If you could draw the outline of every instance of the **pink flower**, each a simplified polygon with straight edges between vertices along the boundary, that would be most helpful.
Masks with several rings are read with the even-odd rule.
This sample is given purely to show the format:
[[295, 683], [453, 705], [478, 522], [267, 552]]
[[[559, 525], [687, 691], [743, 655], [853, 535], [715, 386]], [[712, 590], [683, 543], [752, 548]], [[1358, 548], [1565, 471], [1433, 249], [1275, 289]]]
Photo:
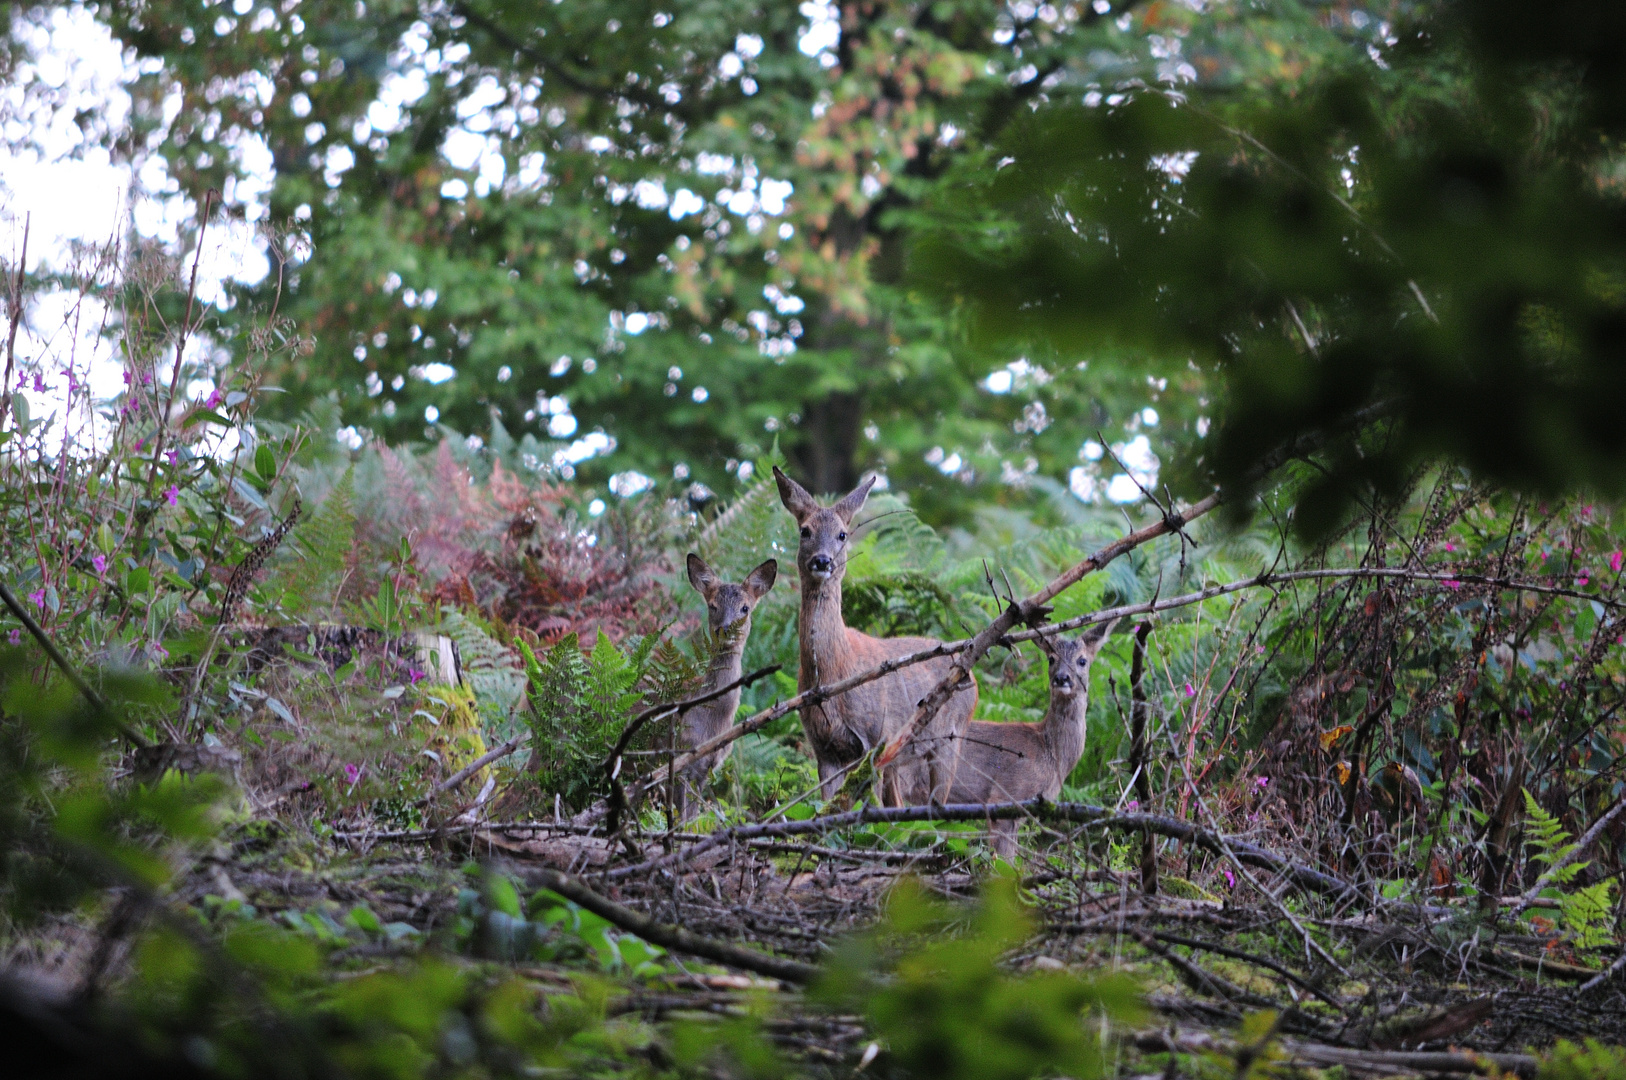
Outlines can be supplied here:
[[1224, 868], [1223, 873], [1226, 880], [1228, 889], [1234, 890], [1236, 886], [1236, 881], [1232, 871], [1228, 868]]
[[1610, 555], [1609, 564], [1612, 571], [1616, 573], [1620, 573], [1623, 565], [1623, 551], [1617, 550]]
[[1196, 691], [1190, 682], [1188, 681], [1185, 685], [1184, 689], [1187, 697], [1192, 697], [1196, 696]]
[[1576, 583], [1577, 587], [1585, 587], [1589, 582], [1589, 578], [1584, 574], [1576, 579]]
[[132, 379], [130, 371], [127, 368], [123, 373], [123, 380], [125, 385], [128, 386], [132, 384]]
[[427, 673], [408, 664], [408, 671], [409, 683], [412, 685], [426, 677]]
[[359, 780], [362, 773], [362, 766], [358, 764], [346, 763], [343, 767], [346, 784], [353, 787]]
[[166, 490], [164, 494], [167, 503], [172, 507], [178, 505], [178, 487], [172, 484]]
[[1261, 776], [1256, 778], [1256, 784], [1261, 790], [1267, 788], [1271, 779], [1266, 776]]
[[1449, 541], [1445, 543], [1444, 547], [1447, 552], [1456, 552], [1456, 547], [1453, 543]]
[[45, 393], [47, 388], [40, 372], [36, 371], [33, 377], [32, 388], [35, 393]]
[[104, 575], [106, 571], [107, 563], [106, 557], [99, 553], [92, 557], [92, 565], [99, 576]]
[[18, 645], [21, 643], [21, 629], [14, 629], [9, 632], [8, 639], [9, 644]]
[[1130, 800], [1125, 805], [1124, 809], [1128, 812], [1137, 812], [1139, 809], [1139, 804], [1138, 800]]
[[211, 410], [217, 409], [224, 399], [224, 392], [222, 388], [217, 387], [211, 393], [204, 403], [204, 407]]
[[43, 610], [46, 606], [46, 591], [43, 587], [27, 595], [28, 599], [36, 605], [39, 609]]
[[1458, 590], [1463, 587], [1461, 581], [1452, 579], [1444, 582], [1445, 586], [1454, 590]]
[[178, 463], [178, 451], [174, 449], [166, 450], [165, 456], [167, 461], [170, 465], [174, 465]]

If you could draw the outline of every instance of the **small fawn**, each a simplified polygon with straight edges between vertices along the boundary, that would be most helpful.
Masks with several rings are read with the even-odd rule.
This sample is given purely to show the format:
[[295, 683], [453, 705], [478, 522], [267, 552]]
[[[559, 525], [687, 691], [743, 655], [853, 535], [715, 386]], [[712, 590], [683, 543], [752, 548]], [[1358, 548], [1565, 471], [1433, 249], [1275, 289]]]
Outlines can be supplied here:
[[[741, 678], [743, 653], [749, 633], [752, 611], [775, 584], [778, 562], [770, 558], [753, 569], [740, 584], [725, 583], [696, 553], [687, 555], [687, 578], [707, 603], [707, 623], [713, 646], [711, 662], [696, 695], [706, 694]], [[682, 719], [683, 746], [691, 750], [725, 732], [734, 722], [741, 697], [741, 688], [737, 687], [718, 698], [689, 710]], [[732, 749], [732, 744], [695, 761], [682, 771], [676, 788], [674, 813], [679, 820], [689, 821], [703, 797], [704, 785], [711, 774], [721, 765]]]
[[[1076, 638], [1037, 639], [1048, 660], [1050, 696], [1046, 715], [1037, 723], [971, 721], [958, 741], [957, 767], [946, 802], [974, 804], [1023, 801], [1042, 796], [1053, 801], [1082, 755], [1086, 743], [1089, 678], [1091, 666], [1116, 620]], [[991, 822], [991, 838], [996, 855], [1008, 859], [1015, 854], [1019, 821], [1014, 819]]]
[[[775, 467], [774, 474], [783, 505], [797, 521], [800, 537], [797, 561], [800, 590], [799, 641], [800, 647], [799, 690], [827, 685], [875, 667], [889, 659], [926, 649], [939, 642], [922, 637], [876, 638], [843, 624], [841, 582], [846, 569], [852, 520], [867, 499], [873, 477], [829, 508], [821, 507], [806, 490]], [[825, 799], [837, 793], [840, 770], [895, 736], [911, 718], [918, 702], [949, 673], [953, 658], [945, 657], [907, 667], [826, 701], [800, 710], [803, 728], [816, 759]], [[881, 797], [889, 806], [943, 800], [952, 770], [954, 736], [964, 729], [974, 710], [978, 694], [974, 678], [960, 688], [882, 780]]]

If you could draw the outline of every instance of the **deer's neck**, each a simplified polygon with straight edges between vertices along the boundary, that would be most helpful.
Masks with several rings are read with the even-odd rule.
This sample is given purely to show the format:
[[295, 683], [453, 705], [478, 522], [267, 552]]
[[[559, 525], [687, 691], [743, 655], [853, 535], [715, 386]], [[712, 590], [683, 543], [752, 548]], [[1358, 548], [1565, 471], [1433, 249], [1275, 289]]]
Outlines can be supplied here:
[[842, 619], [842, 594], [840, 578], [833, 577], [821, 582], [805, 576], [801, 579], [800, 617], [798, 622], [801, 664], [805, 685], [828, 683], [844, 676], [848, 657], [847, 629]]
[[1061, 780], [1065, 779], [1082, 756], [1087, 736], [1087, 695], [1082, 694], [1061, 703], [1053, 699], [1042, 723], [1045, 744]]
[[736, 640], [719, 644], [710, 661], [705, 679], [704, 692], [717, 689], [740, 678], [743, 670], [743, 656], [746, 633], [741, 633]]

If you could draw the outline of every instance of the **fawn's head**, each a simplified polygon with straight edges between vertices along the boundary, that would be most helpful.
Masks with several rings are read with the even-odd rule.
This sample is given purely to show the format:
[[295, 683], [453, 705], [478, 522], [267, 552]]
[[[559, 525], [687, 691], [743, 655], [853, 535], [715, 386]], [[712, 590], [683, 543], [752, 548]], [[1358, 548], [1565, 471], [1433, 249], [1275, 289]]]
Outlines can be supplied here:
[[690, 583], [704, 597], [708, 610], [708, 627], [714, 636], [726, 630], [742, 639], [749, 631], [751, 613], [761, 599], [771, 590], [777, 575], [777, 561], [771, 558], [754, 568], [740, 584], [725, 583], [695, 552], [687, 555], [687, 570]]
[[830, 508], [820, 507], [810, 493], [775, 467], [773, 471], [782, 502], [798, 523], [800, 538], [797, 561], [799, 576], [821, 584], [833, 577], [839, 580], [845, 572], [852, 519], [863, 505], [876, 478], [872, 476]]
[[1051, 698], [1065, 700], [1088, 693], [1090, 668], [1117, 619], [1094, 627], [1076, 638], [1048, 637], [1042, 635], [1035, 639], [1048, 658]]

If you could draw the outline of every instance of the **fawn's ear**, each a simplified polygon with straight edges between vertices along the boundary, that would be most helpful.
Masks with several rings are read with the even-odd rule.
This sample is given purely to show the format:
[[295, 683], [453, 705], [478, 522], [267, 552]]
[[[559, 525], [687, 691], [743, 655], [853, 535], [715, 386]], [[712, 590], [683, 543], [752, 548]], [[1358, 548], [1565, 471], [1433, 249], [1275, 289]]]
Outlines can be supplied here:
[[770, 591], [777, 579], [777, 561], [770, 558], [753, 569], [743, 582], [743, 587], [752, 600], [758, 600]]
[[721, 582], [717, 575], [702, 558], [692, 552], [687, 555], [687, 573], [691, 585], [709, 601]]
[[808, 491], [795, 481], [784, 474], [777, 465], [772, 470], [778, 488], [782, 503], [799, 523], [818, 509], [817, 503]]
[[877, 479], [877, 475], [872, 475], [831, 508], [841, 519], [845, 523], [850, 524], [852, 519], [865, 503], [867, 496]]
[[1104, 624], [1099, 624], [1087, 631], [1080, 637], [1080, 643], [1086, 653], [1092, 660], [1102, 647], [1120, 618], [1115, 618]]

